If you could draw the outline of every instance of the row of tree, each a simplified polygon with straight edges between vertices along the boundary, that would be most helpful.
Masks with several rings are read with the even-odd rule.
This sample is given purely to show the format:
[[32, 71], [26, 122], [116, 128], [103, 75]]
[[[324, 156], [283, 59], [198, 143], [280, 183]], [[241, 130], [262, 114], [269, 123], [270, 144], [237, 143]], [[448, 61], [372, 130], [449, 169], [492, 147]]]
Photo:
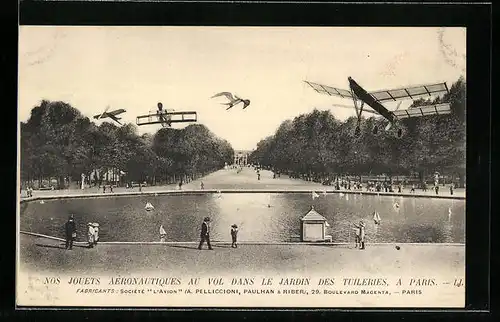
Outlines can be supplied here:
[[466, 84], [464, 79], [460, 78], [441, 99], [430, 101], [421, 99], [414, 102], [410, 108], [432, 103], [450, 102], [452, 114], [403, 119], [400, 125], [404, 135], [398, 139], [396, 126], [388, 131], [378, 131], [377, 135], [372, 134], [374, 126], [383, 129], [387, 122], [382, 118], [371, 117], [363, 120], [360, 137], [354, 135], [357, 119], [352, 117], [343, 122], [339, 121], [328, 111], [314, 111], [283, 122], [273, 136], [268, 137], [258, 143], [257, 148], [250, 156], [252, 162], [283, 172], [322, 178], [345, 174], [362, 175], [366, 174], [407, 175], [418, 173], [421, 180], [436, 171], [442, 174], [460, 178], [461, 184], [465, 178], [465, 155], [466, 151], [465, 114], [465, 102]]
[[234, 151], [228, 142], [217, 137], [203, 125], [196, 124], [180, 129], [162, 128], [153, 135], [147, 134], [139, 136], [135, 124], [126, 124], [121, 127], [105, 122], [98, 126], [80, 113], [77, 109], [66, 103], [57, 101], [44, 101], [32, 109], [30, 118], [21, 124], [21, 175], [23, 180], [31, 182], [56, 177], [60, 186], [69, 183], [73, 180], [80, 180], [82, 173], [88, 178], [92, 177], [101, 184], [104, 178], [101, 174], [113, 169], [119, 169], [118, 173], [125, 173], [125, 181], [146, 181], [152, 184], [188, 178], [198, 177], [221, 168], [227, 163], [232, 162]]

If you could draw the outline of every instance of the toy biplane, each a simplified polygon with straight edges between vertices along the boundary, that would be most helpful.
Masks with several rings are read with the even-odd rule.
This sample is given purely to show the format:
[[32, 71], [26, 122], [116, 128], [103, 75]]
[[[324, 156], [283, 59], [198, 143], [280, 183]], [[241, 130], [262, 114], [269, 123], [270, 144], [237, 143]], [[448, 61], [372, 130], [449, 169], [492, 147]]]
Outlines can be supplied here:
[[109, 105], [102, 114], [96, 115], [95, 114], [94, 119], [98, 119], [97, 120], [105, 118], [110, 118], [114, 121], [121, 125], [122, 125], [119, 120], [120, 119], [122, 118], [116, 116], [123, 113], [127, 111], [123, 109], [119, 109], [108, 112], [108, 110], [110, 107]]
[[[304, 82], [312, 87], [315, 91], [319, 93], [343, 98], [352, 99], [357, 118], [357, 123], [355, 131], [356, 136], [361, 135], [360, 125], [362, 112], [366, 112], [382, 116], [389, 122], [385, 129], [387, 131], [401, 119], [421, 116], [449, 114], [451, 111], [449, 103], [434, 104], [408, 108], [404, 110], [399, 110], [402, 100], [413, 100], [424, 97], [439, 95], [444, 93], [448, 93], [448, 88], [445, 82], [432, 84], [411, 86], [389, 90], [380, 90], [372, 92], [368, 92], [357, 83], [350, 77], [348, 77], [350, 90], [340, 89], [307, 81]], [[391, 102], [400, 101], [396, 109], [391, 111], [386, 108], [382, 103]], [[402, 129], [398, 127], [397, 134], [398, 138], [402, 136]], [[378, 134], [378, 128], [376, 125], [373, 130], [373, 134]], [[372, 108], [363, 110], [365, 104]], [[335, 105], [333, 106], [348, 107], [341, 105]]]
[[161, 101], [157, 105], [157, 110], [153, 111], [149, 111], [149, 114], [145, 115], [137, 116], [136, 123], [138, 126], [145, 125], [160, 124], [164, 127], [171, 127], [172, 123], [197, 122], [197, 111], [188, 111], [176, 112], [173, 110], [164, 110]]

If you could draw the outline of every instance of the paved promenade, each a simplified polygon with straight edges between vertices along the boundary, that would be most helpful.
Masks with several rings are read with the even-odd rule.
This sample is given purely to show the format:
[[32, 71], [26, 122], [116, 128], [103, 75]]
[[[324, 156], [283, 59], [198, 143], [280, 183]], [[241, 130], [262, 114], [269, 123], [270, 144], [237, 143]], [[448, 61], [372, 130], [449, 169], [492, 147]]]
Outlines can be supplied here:
[[419, 276], [463, 276], [465, 268], [465, 245], [417, 244], [399, 244], [400, 250], [395, 249], [396, 244], [387, 244], [367, 245], [365, 250], [354, 249], [354, 245], [310, 244], [240, 244], [236, 250], [226, 243], [214, 243], [212, 252], [205, 247], [200, 251], [195, 243], [135, 244], [100, 244], [95, 248], [89, 249], [83, 244], [78, 244], [70, 251], [64, 249], [64, 241], [37, 237], [22, 234], [20, 238], [21, 251], [20, 253], [23, 270], [35, 270], [39, 272], [56, 272], [62, 274], [130, 274], [163, 271], [172, 274], [195, 275], [201, 276], [213, 274], [219, 275], [272, 274], [288, 274], [307, 275], [326, 274], [326, 276], [362, 274], [366, 275], [379, 274], [386, 276], [405, 274]]
[[[320, 192], [324, 190], [331, 192], [335, 191], [333, 186], [325, 186], [319, 183], [311, 182], [298, 179], [291, 179], [284, 175], [279, 178], [273, 179], [273, 173], [262, 169], [260, 181], [252, 168], [245, 168], [239, 173], [233, 169], [217, 171], [205, 177], [183, 185], [182, 190], [187, 191], [200, 190], [203, 181], [205, 190], [242, 190], [283, 191], [315, 191]], [[113, 193], [107, 192], [103, 194], [102, 189], [95, 188], [79, 189], [33, 191], [33, 197], [46, 197], [88, 195], [103, 195], [139, 193], [139, 188], [115, 188]], [[178, 185], [164, 185], [162, 186], [151, 186], [142, 188], [142, 193], [157, 193], [179, 191]], [[402, 195], [416, 196], [436, 196], [435, 192], [430, 189], [425, 192], [419, 189], [414, 193], [410, 193], [410, 188], [406, 187], [403, 191]], [[438, 197], [451, 197], [448, 185], [445, 187], [441, 187]], [[465, 198], [465, 189], [456, 189], [452, 197]], [[349, 190], [343, 190], [341, 192], [378, 194], [375, 192], [368, 192], [364, 189], [363, 191]], [[381, 195], [398, 195], [398, 193], [390, 193], [380, 192]], [[26, 192], [22, 191], [22, 199], [26, 199]]]
[[[465, 277], [465, 244], [368, 244], [365, 250], [354, 249], [354, 244], [322, 243], [240, 243], [238, 248], [233, 248], [226, 242], [212, 242], [213, 250], [208, 250], [206, 245], [199, 251], [196, 242], [162, 243], [99, 243], [95, 248], [87, 248], [85, 243], [75, 243], [73, 250], [65, 250], [63, 239], [46, 236], [38, 236], [22, 233], [19, 237], [19, 291], [24, 303], [60, 305], [96, 305], [165, 306], [264, 306], [379, 307], [393, 306], [397, 307], [414, 306], [463, 306], [464, 291], [453, 286], [454, 279]], [[67, 281], [71, 278], [120, 277], [176, 277], [187, 281], [191, 277], [202, 278], [225, 277], [231, 279], [270, 277], [276, 280], [292, 278], [335, 279], [341, 284], [347, 279], [387, 278], [395, 293], [391, 296], [383, 295], [326, 295], [322, 293], [313, 298], [306, 298], [301, 295], [293, 295], [270, 297], [262, 295], [195, 296], [187, 297], [183, 294], [166, 298], [164, 294], [151, 296], [125, 294], [117, 296], [90, 294], [85, 296], [76, 293], [79, 288], [99, 288], [99, 285], [68, 286]], [[240, 190], [263, 191], [332, 191], [333, 187], [285, 177], [274, 179], [269, 171], [261, 171], [261, 180], [257, 180], [255, 172], [248, 168], [239, 173], [234, 170], [223, 170], [213, 173], [202, 179], [206, 191], [236, 191]], [[130, 193], [178, 193], [177, 187], [173, 186], [147, 187], [141, 192], [136, 189], [117, 188], [113, 194], [100, 192], [95, 189], [34, 192], [34, 197], [116, 196]], [[394, 287], [395, 281], [401, 278], [407, 282], [413, 279], [433, 279], [439, 286], [422, 288], [422, 296], [403, 296], [405, 287]], [[42, 280], [51, 276], [59, 277], [67, 284], [54, 286], [52, 291], [47, 291], [48, 285], [32, 286], [33, 278]], [[197, 180], [183, 186], [183, 191], [199, 192], [201, 180]], [[343, 291], [343, 286], [316, 286], [315, 288]], [[283, 288], [303, 290], [308, 287], [291, 286]], [[459, 192], [452, 197], [464, 198], [464, 191]], [[435, 196], [428, 192], [423, 194], [419, 191], [417, 196]], [[130, 286], [125, 287], [128, 291], [142, 288]], [[214, 288], [229, 289], [230, 285]]]

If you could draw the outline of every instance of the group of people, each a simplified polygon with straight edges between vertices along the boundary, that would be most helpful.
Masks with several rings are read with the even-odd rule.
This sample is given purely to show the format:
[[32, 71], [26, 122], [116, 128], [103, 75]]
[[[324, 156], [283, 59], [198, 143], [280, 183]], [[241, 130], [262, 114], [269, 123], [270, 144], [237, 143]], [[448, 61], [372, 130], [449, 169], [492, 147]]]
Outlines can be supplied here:
[[[109, 189], [110, 193], [113, 193], [113, 185], [109, 185]], [[106, 193], [106, 185], [104, 185], [102, 186], [103, 192], [104, 193]]]
[[359, 248], [360, 250], [364, 250], [365, 248], [365, 225], [363, 221], [362, 220], [358, 223], [360, 224], [354, 224], [355, 228], [355, 234], [356, 232], [355, 238], [356, 248], [360, 247]]
[[87, 225], [88, 229], [87, 233], [88, 239], [88, 247], [91, 248], [92, 248], [97, 245], [99, 238], [99, 224], [97, 223], [88, 223]]
[[[210, 242], [210, 238], [211, 222], [210, 217], [205, 217], [201, 225], [200, 240], [198, 247], [199, 250], [201, 250], [204, 243], [206, 242], [209, 250], [213, 250], [212, 246]], [[237, 239], [238, 231], [238, 227], [236, 224], [232, 224], [230, 231], [232, 241], [231, 248], [238, 248]], [[163, 226], [164, 225], [160, 225], [160, 241], [165, 243], [166, 237], [166, 232]]]
[[33, 188], [29, 186], [26, 189], [26, 194], [28, 198], [34, 197], [33, 196]]
[[[65, 224], [65, 241], [66, 239], [65, 247], [67, 250], [71, 250], [73, 246], [74, 241], [76, 240], [77, 232], [76, 224], [74, 219], [74, 215], [72, 214], [68, 217], [68, 220]], [[92, 248], [98, 244], [99, 238], [99, 223], [90, 223], [90, 221], [87, 225], [87, 236], [88, 248]]]
[[[73, 248], [73, 244], [76, 239], [77, 233], [76, 224], [72, 213], [65, 224], [65, 238], [66, 242], [65, 247], [68, 251]], [[213, 250], [210, 241], [210, 223], [211, 221], [209, 217], [205, 217], [201, 226], [200, 241], [198, 248], [201, 250], [204, 243], [206, 242], [209, 250]], [[96, 246], [99, 240], [99, 224], [89, 222], [87, 225], [87, 236], [88, 248], [92, 248]], [[238, 225], [232, 224], [230, 231], [232, 241], [231, 248], [238, 248], [237, 240], [238, 230]], [[165, 243], [167, 234], [163, 225], [160, 225], [160, 241]]]
[[[201, 227], [200, 240], [198, 247], [199, 250], [201, 250], [204, 242], [206, 242], [209, 250], [213, 250], [213, 249], [210, 243], [210, 223], [211, 221], [209, 217], [205, 217], [204, 219]], [[232, 242], [231, 246], [232, 248], [236, 248], [238, 247], [237, 243], [238, 227], [235, 223], [231, 227], [230, 233], [232, 238]]]
[[[454, 188], [455, 188], [453, 183], [451, 183], [449, 187], [450, 196], [454, 194]], [[439, 195], [439, 184], [435, 184], [433, 188], [433, 191], [434, 189], [436, 195]], [[421, 187], [422, 191], [425, 192], [427, 191], [427, 186], [424, 182]], [[411, 193], [415, 193], [415, 184], [413, 184], [410, 190]]]
[[[355, 241], [356, 245], [355, 248], [359, 248], [361, 250], [365, 249], [365, 225], [363, 220], [360, 220], [358, 224], [354, 223], [355, 231]], [[375, 226], [376, 225], [380, 225], [381, 223], [381, 219], [379, 213], [375, 210], [372, 214]]]

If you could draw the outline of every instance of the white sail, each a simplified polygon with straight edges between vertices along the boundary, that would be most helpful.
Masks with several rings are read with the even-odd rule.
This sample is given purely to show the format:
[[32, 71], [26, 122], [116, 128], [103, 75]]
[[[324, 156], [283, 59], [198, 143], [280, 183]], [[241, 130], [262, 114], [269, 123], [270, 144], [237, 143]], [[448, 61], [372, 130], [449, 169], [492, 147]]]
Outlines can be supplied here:
[[153, 210], [154, 208], [154, 206], [149, 202], [147, 202], [145, 208], [147, 211]]

